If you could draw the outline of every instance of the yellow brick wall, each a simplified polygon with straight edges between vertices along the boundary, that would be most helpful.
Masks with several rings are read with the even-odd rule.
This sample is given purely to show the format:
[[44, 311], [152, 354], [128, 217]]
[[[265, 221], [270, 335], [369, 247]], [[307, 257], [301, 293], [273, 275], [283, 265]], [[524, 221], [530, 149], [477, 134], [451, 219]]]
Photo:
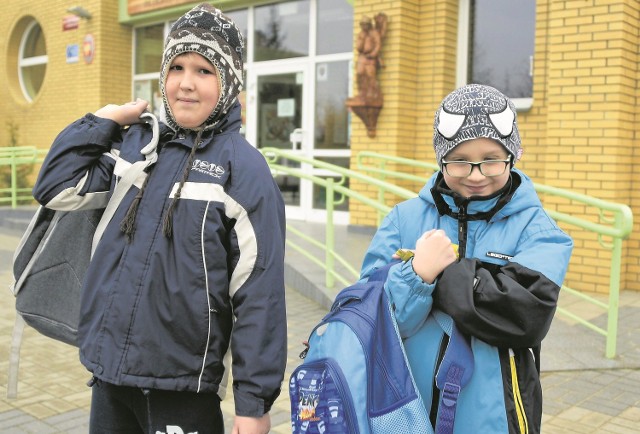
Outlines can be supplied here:
[[[640, 162], [640, 126], [638, 75], [640, 36], [640, 3], [636, 0], [537, 0], [536, 5], [533, 105], [530, 110], [518, 114], [525, 152], [519, 164], [535, 181], [630, 205], [637, 218], [631, 238], [624, 243], [622, 288], [640, 290], [640, 192], [640, 172], [633, 167]], [[7, 62], [0, 70], [0, 87], [4, 92], [0, 104], [0, 115], [4, 121], [0, 131], [0, 142], [8, 141], [7, 121], [19, 124], [19, 144], [47, 148], [57, 133], [71, 121], [108, 103], [123, 103], [131, 97], [131, 28], [118, 24], [118, 3], [114, 0], [87, 0], [81, 5], [93, 14], [92, 20], [81, 20], [78, 30], [62, 31], [62, 19], [71, 4], [58, 0], [40, 1], [36, 7], [22, 0], [8, 0], [0, 17], [0, 51]], [[426, 161], [435, 160], [431, 143], [433, 113], [441, 99], [455, 87], [458, 14], [458, 0], [354, 0], [354, 36], [359, 32], [358, 22], [363, 15], [371, 17], [380, 12], [386, 13], [390, 22], [382, 53], [385, 66], [379, 74], [384, 100], [375, 138], [369, 138], [361, 121], [353, 115], [351, 145], [353, 156], [365, 149]], [[18, 87], [15, 60], [19, 41], [14, 37], [27, 16], [41, 23], [46, 38], [49, 60], [43, 88], [33, 103], [26, 103]], [[599, 248], [593, 235], [570, 229], [577, 245], [566, 284], [586, 289], [607, 290], [609, 254]], [[80, 44], [87, 33], [95, 38], [95, 56], [92, 64], [65, 62], [65, 49], [68, 44]], [[376, 225], [376, 216], [368, 207], [351, 202], [351, 225]], [[582, 215], [597, 222], [594, 211], [551, 198], [543, 198], [546, 207]], [[354, 183], [353, 187], [375, 198], [376, 192], [370, 185]], [[421, 185], [403, 183], [405, 187], [416, 191]]]
[[[638, 47], [640, 43], [640, 4], [635, 0], [537, 0], [536, 5], [536, 25], [532, 108], [518, 114], [524, 150], [524, 157], [518, 164], [535, 182], [562, 188], [631, 206], [635, 215], [640, 216], [640, 176], [633, 166], [640, 162], [638, 104]], [[378, 135], [373, 139], [368, 137], [359, 119], [353, 115], [351, 144], [354, 155], [363, 150], [371, 150], [426, 161], [435, 161], [431, 145], [433, 113], [441, 99], [455, 87], [458, 13], [458, 1], [395, 1], [355, 0], [354, 16], [356, 23], [363, 16], [385, 11], [390, 16], [388, 33], [384, 45], [385, 59], [386, 67], [379, 74], [385, 101], [378, 123]], [[609, 282], [610, 252], [602, 248], [594, 235], [562, 224], [575, 240], [576, 246], [566, 284], [584, 290], [607, 291]], [[636, 217], [633, 234], [624, 244], [621, 288], [640, 290], [640, 238], [637, 234], [640, 218]], [[542, 200], [549, 209], [572, 213], [596, 222], [600, 219], [594, 210], [555, 198], [542, 196]], [[352, 201], [350, 205], [352, 225], [376, 225], [375, 215], [365, 206]], [[399, 78], [416, 77], [408, 83], [398, 82]], [[374, 194], [370, 186], [362, 186], [362, 190]], [[415, 190], [421, 186], [404, 185]], [[360, 30], [354, 25], [354, 36]]]
[[[545, 86], [542, 104], [545, 108], [544, 144], [539, 144], [537, 155], [541, 163], [537, 169], [535, 180], [541, 183], [557, 186], [600, 198], [633, 206], [632, 197], [637, 178], [632, 169], [634, 151], [637, 147], [635, 120], [637, 97], [638, 27], [639, 9], [637, 1], [549, 1], [545, 6], [546, 51]], [[593, 235], [587, 232], [570, 229], [576, 245], [566, 285], [588, 290], [605, 291], [609, 281], [610, 253], [601, 248]], [[632, 238], [624, 243], [622, 288], [640, 290], [637, 273], [626, 272], [627, 268], [638, 263], [639, 257], [637, 235], [632, 234]], [[562, 211], [571, 210], [569, 205], [560, 200], [545, 199], [545, 205]], [[584, 215], [595, 222], [599, 220], [593, 209], [586, 209]], [[635, 205], [634, 210], [637, 215], [640, 210]]]
[[[385, 104], [378, 119], [376, 138], [369, 138], [361, 120], [353, 114], [351, 143], [353, 168], [357, 153], [364, 150], [389, 154], [426, 161], [434, 161], [431, 134], [434, 110], [441, 99], [454, 88], [455, 80], [455, 56], [451, 57], [450, 53], [455, 53], [457, 37], [457, 19], [458, 9], [456, 0], [426, 2], [417, 0], [385, 1], [354, 1], [354, 41], [360, 29], [357, 24], [363, 16], [372, 17], [381, 11], [389, 17], [387, 35], [383, 43], [383, 56], [385, 67], [378, 72]], [[356, 225], [376, 225], [376, 216], [369, 207], [352, 201], [350, 205], [350, 223]], [[378, 191], [370, 185], [353, 183], [353, 187], [374, 197]], [[416, 190], [421, 186], [414, 183], [400, 183], [404, 187]], [[388, 201], [389, 206], [398, 201], [392, 197]], [[354, 62], [358, 53], [354, 50]]]
[[630, 239], [625, 242], [623, 254], [623, 289], [640, 290], [640, 197], [638, 193], [640, 186], [640, 172], [637, 168], [640, 163], [640, 114], [637, 108], [640, 101], [640, 90], [638, 84], [640, 77], [640, 71], [637, 66], [640, 62], [638, 48], [640, 44], [640, 3], [630, 0], [620, 7], [619, 6], [624, 38], [617, 42], [621, 47], [622, 59], [618, 60], [624, 65], [624, 94], [623, 99], [625, 108], [622, 122], [623, 128], [626, 133], [617, 163], [626, 166], [624, 170], [625, 176], [617, 181], [617, 187], [625, 191], [625, 196], [615, 200], [629, 204], [635, 217], [634, 228]]
[[[0, 105], [0, 117], [5, 121], [0, 129], [0, 142], [8, 141], [8, 131], [4, 124], [10, 120], [19, 125], [19, 144], [47, 149], [58, 132], [75, 119], [110, 102], [121, 103], [131, 99], [131, 29], [117, 24], [117, 2], [110, 0], [85, 0], [81, 5], [94, 16], [89, 20], [81, 20], [78, 29], [62, 31], [62, 20], [72, 3], [59, 0], [38, 2], [38, 8], [27, 2], [16, 0], [8, 0], [4, 5], [4, 13], [0, 15], [0, 28], [4, 29], [0, 41], [0, 51], [5, 59], [15, 59], [18, 52], [19, 37], [15, 38], [17, 26], [29, 17], [35, 18], [41, 26], [45, 37], [48, 60], [45, 79], [40, 92], [33, 102], [27, 103], [20, 90], [16, 73], [17, 65], [8, 65], [0, 70], [0, 89], [4, 90]], [[95, 53], [92, 63], [86, 64], [82, 56], [82, 43], [86, 34], [94, 35]], [[80, 62], [67, 64], [65, 55], [67, 44], [78, 44], [80, 48]]]

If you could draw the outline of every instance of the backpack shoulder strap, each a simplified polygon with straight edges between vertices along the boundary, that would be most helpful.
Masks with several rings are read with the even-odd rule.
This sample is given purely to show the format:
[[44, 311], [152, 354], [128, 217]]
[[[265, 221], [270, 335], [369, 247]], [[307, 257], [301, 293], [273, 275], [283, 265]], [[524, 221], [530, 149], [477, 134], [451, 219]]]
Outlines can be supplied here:
[[400, 260], [394, 260], [389, 263], [385, 265], [374, 270], [368, 279], [368, 282], [381, 281], [385, 281], [388, 275], [390, 268], [394, 265], [400, 262]]
[[387, 264], [374, 270], [366, 281], [356, 283], [341, 290], [335, 298], [329, 313], [325, 317], [325, 319], [329, 318], [339, 309], [349, 303], [354, 302], [361, 302], [370, 295], [370, 291], [371, 285], [367, 285], [370, 283], [381, 282], [385, 283], [390, 267], [401, 261], [395, 260]]
[[452, 434], [454, 429], [455, 415], [458, 400], [461, 389], [467, 385], [471, 378], [474, 368], [474, 360], [469, 338], [460, 332], [453, 321], [445, 324], [441, 323], [442, 318], [434, 314], [435, 319], [450, 337], [443, 359], [436, 375], [436, 385], [441, 392], [436, 425], [436, 434]]
[[14, 327], [12, 334], [12, 341], [9, 356], [9, 366], [7, 380], [7, 390], [6, 395], [7, 399], [13, 399], [17, 398], [17, 391], [19, 367], [20, 351], [25, 324], [25, 322], [21, 315], [16, 314]]

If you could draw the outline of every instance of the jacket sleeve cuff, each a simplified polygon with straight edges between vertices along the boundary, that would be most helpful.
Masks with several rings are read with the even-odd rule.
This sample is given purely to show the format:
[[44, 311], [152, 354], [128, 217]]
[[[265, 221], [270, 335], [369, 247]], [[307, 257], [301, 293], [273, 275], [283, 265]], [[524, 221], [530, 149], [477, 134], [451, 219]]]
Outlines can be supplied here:
[[411, 286], [412, 292], [420, 295], [427, 296], [431, 296], [435, 287], [436, 280], [432, 283], [428, 283], [424, 282], [420, 276], [416, 273], [413, 267], [413, 257], [406, 262], [402, 266], [401, 273], [407, 283]]
[[234, 393], [235, 413], [237, 416], [252, 417], [258, 418], [269, 412], [273, 402], [267, 402], [262, 399], [241, 391], [236, 387], [234, 385], [233, 395]]

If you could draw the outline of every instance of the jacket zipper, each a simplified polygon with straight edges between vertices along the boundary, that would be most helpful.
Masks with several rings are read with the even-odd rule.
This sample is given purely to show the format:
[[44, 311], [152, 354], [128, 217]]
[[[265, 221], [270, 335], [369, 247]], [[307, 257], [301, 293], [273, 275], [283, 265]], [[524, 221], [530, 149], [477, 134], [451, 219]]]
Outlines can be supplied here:
[[516, 411], [519, 430], [520, 434], [528, 434], [528, 425], [525, 411], [523, 402], [520, 391], [518, 382], [516, 365], [515, 360], [515, 354], [511, 348], [509, 348], [510, 370], [511, 368], [512, 392]]
[[459, 208], [458, 213], [458, 258], [466, 258], [467, 242], [467, 221], [466, 204], [462, 204]]

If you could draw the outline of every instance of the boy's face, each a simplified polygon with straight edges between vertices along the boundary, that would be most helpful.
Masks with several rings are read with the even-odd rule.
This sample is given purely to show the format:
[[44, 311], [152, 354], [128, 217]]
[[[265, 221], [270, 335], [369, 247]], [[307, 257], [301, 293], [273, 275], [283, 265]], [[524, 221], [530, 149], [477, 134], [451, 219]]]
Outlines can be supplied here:
[[195, 52], [188, 52], [177, 56], [172, 62], [167, 75], [165, 86], [165, 90], [169, 106], [176, 122], [182, 127], [192, 129], [200, 126], [211, 114], [217, 103], [220, 96], [219, 82], [216, 69], [206, 58]]
[[[464, 197], [479, 196], [487, 196], [492, 194], [504, 187], [509, 178], [510, 174], [509, 165], [502, 174], [490, 177], [484, 176], [480, 171], [478, 166], [474, 166], [470, 176], [460, 178], [449, 176], [446, 170], [442, 171], [446, 183], [451, 189]], [[448, 153], [443, 160], [447, 162], [463, 161], [472, 162], [480, 162], [488, 160], [504, 160], [508, 158], [509, 154], [507, 150], [499, 143], [493, 139], [485, 138], [479, 138], [466, 141], [461, 143]]]

